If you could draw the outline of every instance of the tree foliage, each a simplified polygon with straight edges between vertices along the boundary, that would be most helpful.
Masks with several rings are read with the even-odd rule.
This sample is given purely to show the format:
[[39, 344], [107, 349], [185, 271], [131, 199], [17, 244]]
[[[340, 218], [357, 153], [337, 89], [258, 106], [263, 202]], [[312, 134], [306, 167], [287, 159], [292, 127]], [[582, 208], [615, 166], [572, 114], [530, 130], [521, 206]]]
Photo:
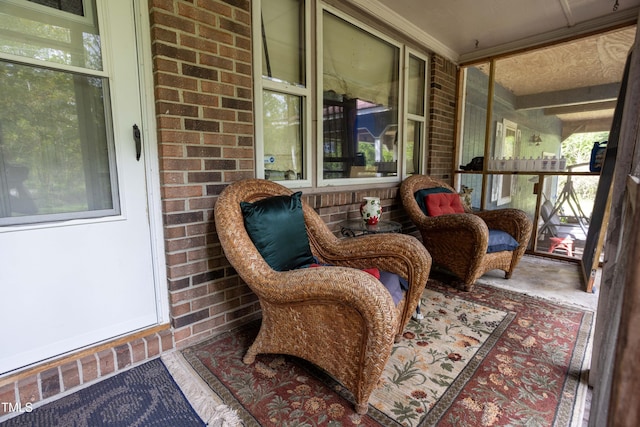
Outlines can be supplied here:
[[[562, 143], [562, 153], [567, 160], [567, 166], [578, 165], [584, 165], [574, 170], [576, 171], [588, 171], [591, 158], [591, 153], [595, 142], [601, 143], [607, 141], [609, 132], [599, 132], [597, 133], [581, 133], [573, 134]], [[585, 215], [590, 216], [595, 198], [598, 180], [596, 177], [585, 176], [572, 177], [572, 188]], [[566, 183], [566, 179], [559, 179], [559, 188], [563, 188]], [[563, 206], [565, 213], [570, 215], [574, 212], [568, 211], [569, 207]]]

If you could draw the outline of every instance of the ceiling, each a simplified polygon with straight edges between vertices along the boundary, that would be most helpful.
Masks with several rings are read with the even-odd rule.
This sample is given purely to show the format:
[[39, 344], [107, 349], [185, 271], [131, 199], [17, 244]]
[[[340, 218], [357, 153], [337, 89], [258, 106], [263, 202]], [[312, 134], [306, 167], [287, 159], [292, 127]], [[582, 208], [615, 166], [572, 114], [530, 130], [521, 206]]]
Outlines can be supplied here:
[[[496, 61], [495, 81], [511, 92], [516, 100], [516, 109], [542, 109], [545, 115], [556, 115], [563, 123], [563, 139], [576, 132], [595, 132], [606, 131], [610, 129], [625, 63], [630, 49], [634, 41], [636, 30], [635, 25], [614, 30], [556, 45], [501, 58]], [[488, 74], [490, 65], [486, 62], [475, 65]]]
[[410, 32], [430, 45], [438, 53], [459, 63], [556, 40], [613, 26], [620, 23], [635, 21], [638, 16], [640, 0], [434, 0], [350, 0], [362, 8], [367, 9], [377, 16], [383, 16], [398, 28]]
[[[424, 0], [349, 0], [359, 7], [377, 16], [384, 16], [386, 21], [433, 50], [458, 64], [473, 63], [488, 72], [487, 58], [498, 57], [496, 65], [496, 81], [511, 91], [518, 98], [519, 108], [546, 108], [545, 113], [557, 115], [566, 125], [566, 130], [579, 131], [589, 125], [591, 131], [609, 130], [626, 58], [635, 38], [635, 25], [640, 8], [640, 0], [448, 0], [444, 1]], [[513, 51], [524, 53], [509, 56]], [[561, 40], [573, 40], [558, 44]]]

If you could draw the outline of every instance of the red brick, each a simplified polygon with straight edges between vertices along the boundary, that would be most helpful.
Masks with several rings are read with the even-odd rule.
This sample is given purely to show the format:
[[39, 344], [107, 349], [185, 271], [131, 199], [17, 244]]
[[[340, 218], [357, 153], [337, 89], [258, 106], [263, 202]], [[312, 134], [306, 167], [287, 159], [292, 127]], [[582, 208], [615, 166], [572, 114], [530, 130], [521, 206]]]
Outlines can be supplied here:
[[121, 370], [131, 365], [132, 361], [130, 348], [128, 344], [124, 344], [115, 348], [116, 359], [117, 369]]
[[252, 86], [252, 78], [249, 76], [243, 76], [239, 75], [229, 72], [221, 72], [220, 77], [220, 82], [231, 84], [237, 86], [249, 88], [253, 87]]
[[[161, 141], [162, 145], [167, 144], [175, 144], [175, 147], [182, 147], [182, 144], [198, 144], [200, 141], [200, 136], [198, 133], [190, 132], [179, 130], [162, 130], [159, 135], [159, 140]], [[181, 157], [183, 156], [182, 152], [175, 157]]]
[[[15, 383], [11, 382], [0, 387], [0, 402], [5, 402], [9, 404], [15, 405], [17, 402], [15, 388]], [[4, 405], [0, 405], [0, 416], [8, 413], [8, 407], [6, 412], [4, 409]]]
[[206, 271], [207, 268], [205, 260], [184, 265], [172, 266], [168, 268], [168, 273], [172, 278], [179, 277], [183, 277], [192, 275]]
[[159, 332], [160, 336], [160, 340], [161, 344], [162, 352], [166, 352], [174, 348], [173, 334], [170, 330], [167, 330]]
[[181, 172], [162, 172], [161, 177], [162, 183], [168, 185], [180, 185], [185, 183], [185, 173]]
[[208, 10], [215, 13], [217, 15], [221, 15], [227, 17], [232, 17], [233, 10], [230, 6], [219, 1], [209, 1], [205, 2], [200, 2], [199, 6], [200, 6], [204, 9]]
[[165, 186], [162, 191], [163, 197], [168, 198], [179, 198], [198, 197], [203, 195], [203, 190], [202, 186], [198, 185], [182, 185], [184, 186], [169, 187]]
[[219, 49], [217, 41], [212, 41], [205, 39], [200, 36], [188, 36], [184, 35], [180, 37], [181, 41], [181, 46], [187, 47], [199, 51], [205, 51], [213, 54], [218, 53]]
[[80, 361], [82, 369], [82, 383], [86, 383], [94, 380], [98, 378], [99, 374], [98, 367], [98, 363], [95, 355], [90, 355], [81, 359]]
[[244, 148], [224, 147], [223, 152], [223, 158], [228, 159], [253, 158], [254, 154], [254, 150], [251, 148]]
[[157, 12], [152, 15], [153, 19], [151, 23], [153, 27], [155, 24], [174, 29], [177, 29], [189, 33], [195, 33], [195, 23], [187, 19], [182, 18], [166, 13], [161, 12]]
[[207, 292], [207, 286], [199, 286], [177, 292], [175, 292], [170, 294], [170, 300], [171, 304], [175, 304], [187, 301], [190, 301], [196, 298], [204, 296]]
[[42, 398], [45, 399], [56, 395], [61, 392], [60, 374], [58, 368], [59, 367], [55, 367], [44, 371], [40, 373], [41, 388], [42, 394]]
[[166, 248], [168, 252], [172, 252], [192, 248], [195, 246], [204, 246], [205, 240], [203, 237], [195, 236], [190, 238], [178, 239], [171, 240], [166, 243]]
[[226, 296], [222, 293], [218, 294], [210, 294], [203, 297], [204, 298], [199, 298], [192, 301], [191, 305], [193, 310], [199, 310], [203, 308], [212, 306], [219, 303], [223, 302]]
[[211, 104], [211, 108], [206, 108], [208, 107], [203, 108], [203, 117], [208, 118], [217, 119], [221, 121], [236, 121], [236, 111], [232, 110], [227, 110], [220, 108], [215, 108], [218, 106], [218, 102], [215, 105]]
[[60, 369], [62, 377], [62, 390], [66, 391], [75, 387], [79, 386], [81, 382], [78, 361], [74, 360], [61, 366]]
[[[179, 70], [178, 64], [175, 60], [164, 58], [157, 58], [156, 63], [156, 67], [158, 71], [166, 72], [172, 74], [177, 74]], [[161, 99], [179, 101], [179, 91], [171, 88], [163, 87], [159, 87], [156, 92], [157, 98]]]
[[180, 329], [178, 329], [174, 330], [174, 338], [177, 344], [178, 343], [182, 343], [180, 347], [183, 347], [184, 342], [192, 335], [190, 326]]
[[205, 11], [200, 8], [196, 8], [192, 5], [182, 2], [177, 2], [177, 11], [179, 15], [192, 20], [202, 22], [212, 22], [215, 18], [213, 14]]
[[174, 9], [174, 3], [176, 3], [172, 0], [150, 0], [149, 3], [149, 7], [158, 8], [160, 8], [169, 11], [173, 11]]
[[182, 316], [190, 312], [191, 310], [191, 306], [190, 302], [185, 302], [185, 303], [173, 305], [171, 309], [171, 312], [173, 316], [178, 317]]
[[147, 358], [146, 351], [146, 342], [142, 339], [137, 339], [129, 343], [131, 349], [132, 361], [134, 364], [142, 361]]
[[216, 317], [210, 317], [205, 321], [194, 324], [192, 328], [194, 334], [198, 334], [204, 332], [210, 331], [216, 328], [225, 324], [225, 315], [220, 315]]
[[[166, 213], [179, 212], [184, 212], [186, 209], [186, 204], [185, 200], [173, 199], [175, 200], [166, 200], [162, 202], [163, 207], [163, 211]], [[168, 235], [167, 238], [171, 238]]]
[[112, 349], [108, 349], [97, 353], [97, 355], [99, 362], [99, 370], [100, 376], [105, 376], [111, 373], [115, 372], [116, 368], [115, 359], [114, 353]]
[[207, 26], [200, 26], [198, 34], [199, 36], [207, 39], [216, 41], [217, 43], [221, 43], [229, 45], [233, 44], [234, 40], [233, 34], [211, 27]]
[[158, 129], [163, 130], [170, 129], [174, 130], [177, 129], [182, 129], [181, 124], [182, 123], [180, 118], [163, 116], [164, 115], [160, 115], [157, 120], [158, 124]]
[[203, 143], [209, 145], [232, 146], [236, 146], [236, 136], [232, 135], [214, 134], [206, 134], [203, 138]]
[[177, 253], [173, 254], [166, 254], [166, 260], [169, 265], [181, 264], [187, 262], [187, 254], [185, 253]]
[[40, 394], [36, 375], [33, 375], [19, 381], [18, 380], [19, 401], [23, 406], [28, 402], [34, 403], [42, 399]]
[[147, 357], [150, 359], [160, 354], [160, 344], [158, 336], [155, 334], [147, 336], [148, 337], [143, 337], [147, 344]]

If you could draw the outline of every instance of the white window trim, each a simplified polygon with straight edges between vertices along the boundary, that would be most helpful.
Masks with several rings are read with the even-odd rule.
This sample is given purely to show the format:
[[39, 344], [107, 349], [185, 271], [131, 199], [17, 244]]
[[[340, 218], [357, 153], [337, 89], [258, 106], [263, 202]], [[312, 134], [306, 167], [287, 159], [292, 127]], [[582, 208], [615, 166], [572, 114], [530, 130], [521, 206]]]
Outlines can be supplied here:
[[[429, 115], [428, 108], [428, 93], [429, 71], [429, 56], [420, 53], [412, 49], [407, 47], [404, 53], [404, 84], [402, 94], [404, 97], [403, 106], [403, 111], [407, 112], [403, 123], [400, 141], [402, 141], [402, 156], [403, 160], [401, 166], [401, 175], [403, 180], [409, 176], [406, 170], [405, 153], [407, 141], [406, 140], [406, 124], [408, 120], [416, 122], [422, 123], [422, 131], [420, 143], [420, 170], [416, 172], [421, 174], [425, 173], [425, 168], [427, 157], [426, 144], [429, 124], [428, 119]], [[424, 82], [425, 93], [423, 99], [423, 116], [412, 114], [408, 112], [408, 97], [403, 95], [408, 94], [409, 88], [409, 59], [411, 56], [424, 61], [425, 65]]]
[[263, 61], [262, 57], [261, 20], [262, 0], [252, 0], [252, 21], [256, 30], [252, 41], [253, 45], [253, 74], [255, 85], [255, 100], [254, 104], [255, 118], [255, 172], [257, 178], [265, 179], [264, 154], [263, 91], [266, 89], [286, 94], [298, 96], [302, 98], [303, 115], [301, 119], [302, 135], [302, 144], [304, 171], [304, 178], [299, 180], [276, 181], [281, 185], [291, 188], [311, 187], [313, 183], [313, 151], [312, 128], [312, 99], [311, 80], [312, 75], [311, 66], [311, 0], [304, 0], [305, 12], [304, 22], [305, 64], [305, 86], [294, 85], [263, 77], [262, 72]]
[[33, 13], [46, 15], [49, 19], [49, 22], [55, 23], [56, 19], [61, 18], [66, 25], [71, 21], [81, 25], [92, 26], [92, 20], [96, 11], [93, 10], [93, 4], [87, 0], [82, 0], [84, 16], [75, 15], [75, 14], [56, 9], [36, 3], [23, 0], [3, 0], [3, 2], [17, 6], [20, 8], [29, 10]]

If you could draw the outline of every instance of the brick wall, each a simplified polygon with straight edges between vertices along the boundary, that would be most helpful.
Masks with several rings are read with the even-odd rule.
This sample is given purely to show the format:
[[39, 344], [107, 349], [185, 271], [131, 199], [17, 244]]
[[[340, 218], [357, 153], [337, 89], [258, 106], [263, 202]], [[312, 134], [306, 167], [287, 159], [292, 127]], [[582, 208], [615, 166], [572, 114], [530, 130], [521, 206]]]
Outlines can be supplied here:
[[227, 183], [254, 176], [253, 116], [251, 46], [251, 3], [247, 0], [191, 2], [183, 1], [150, 0], [151, 24], [157, 119], [166, 248], [167, 270], [172, 322], [176, 342], [184, 346], [258, 315], [256, 298], [234, 273], [224, 258], [214, 231], [213, 208], [216, 197]]
[[456, 132], [456, 112], [457, 68], [455, 64], [437, 55], [432, 55], [430, 65], [430, 80], [428, 150], [428, 164], [427, 173], [431, 176], [444, 179], [452, 184], [452, 171], [454, 167], [454, 144]]

